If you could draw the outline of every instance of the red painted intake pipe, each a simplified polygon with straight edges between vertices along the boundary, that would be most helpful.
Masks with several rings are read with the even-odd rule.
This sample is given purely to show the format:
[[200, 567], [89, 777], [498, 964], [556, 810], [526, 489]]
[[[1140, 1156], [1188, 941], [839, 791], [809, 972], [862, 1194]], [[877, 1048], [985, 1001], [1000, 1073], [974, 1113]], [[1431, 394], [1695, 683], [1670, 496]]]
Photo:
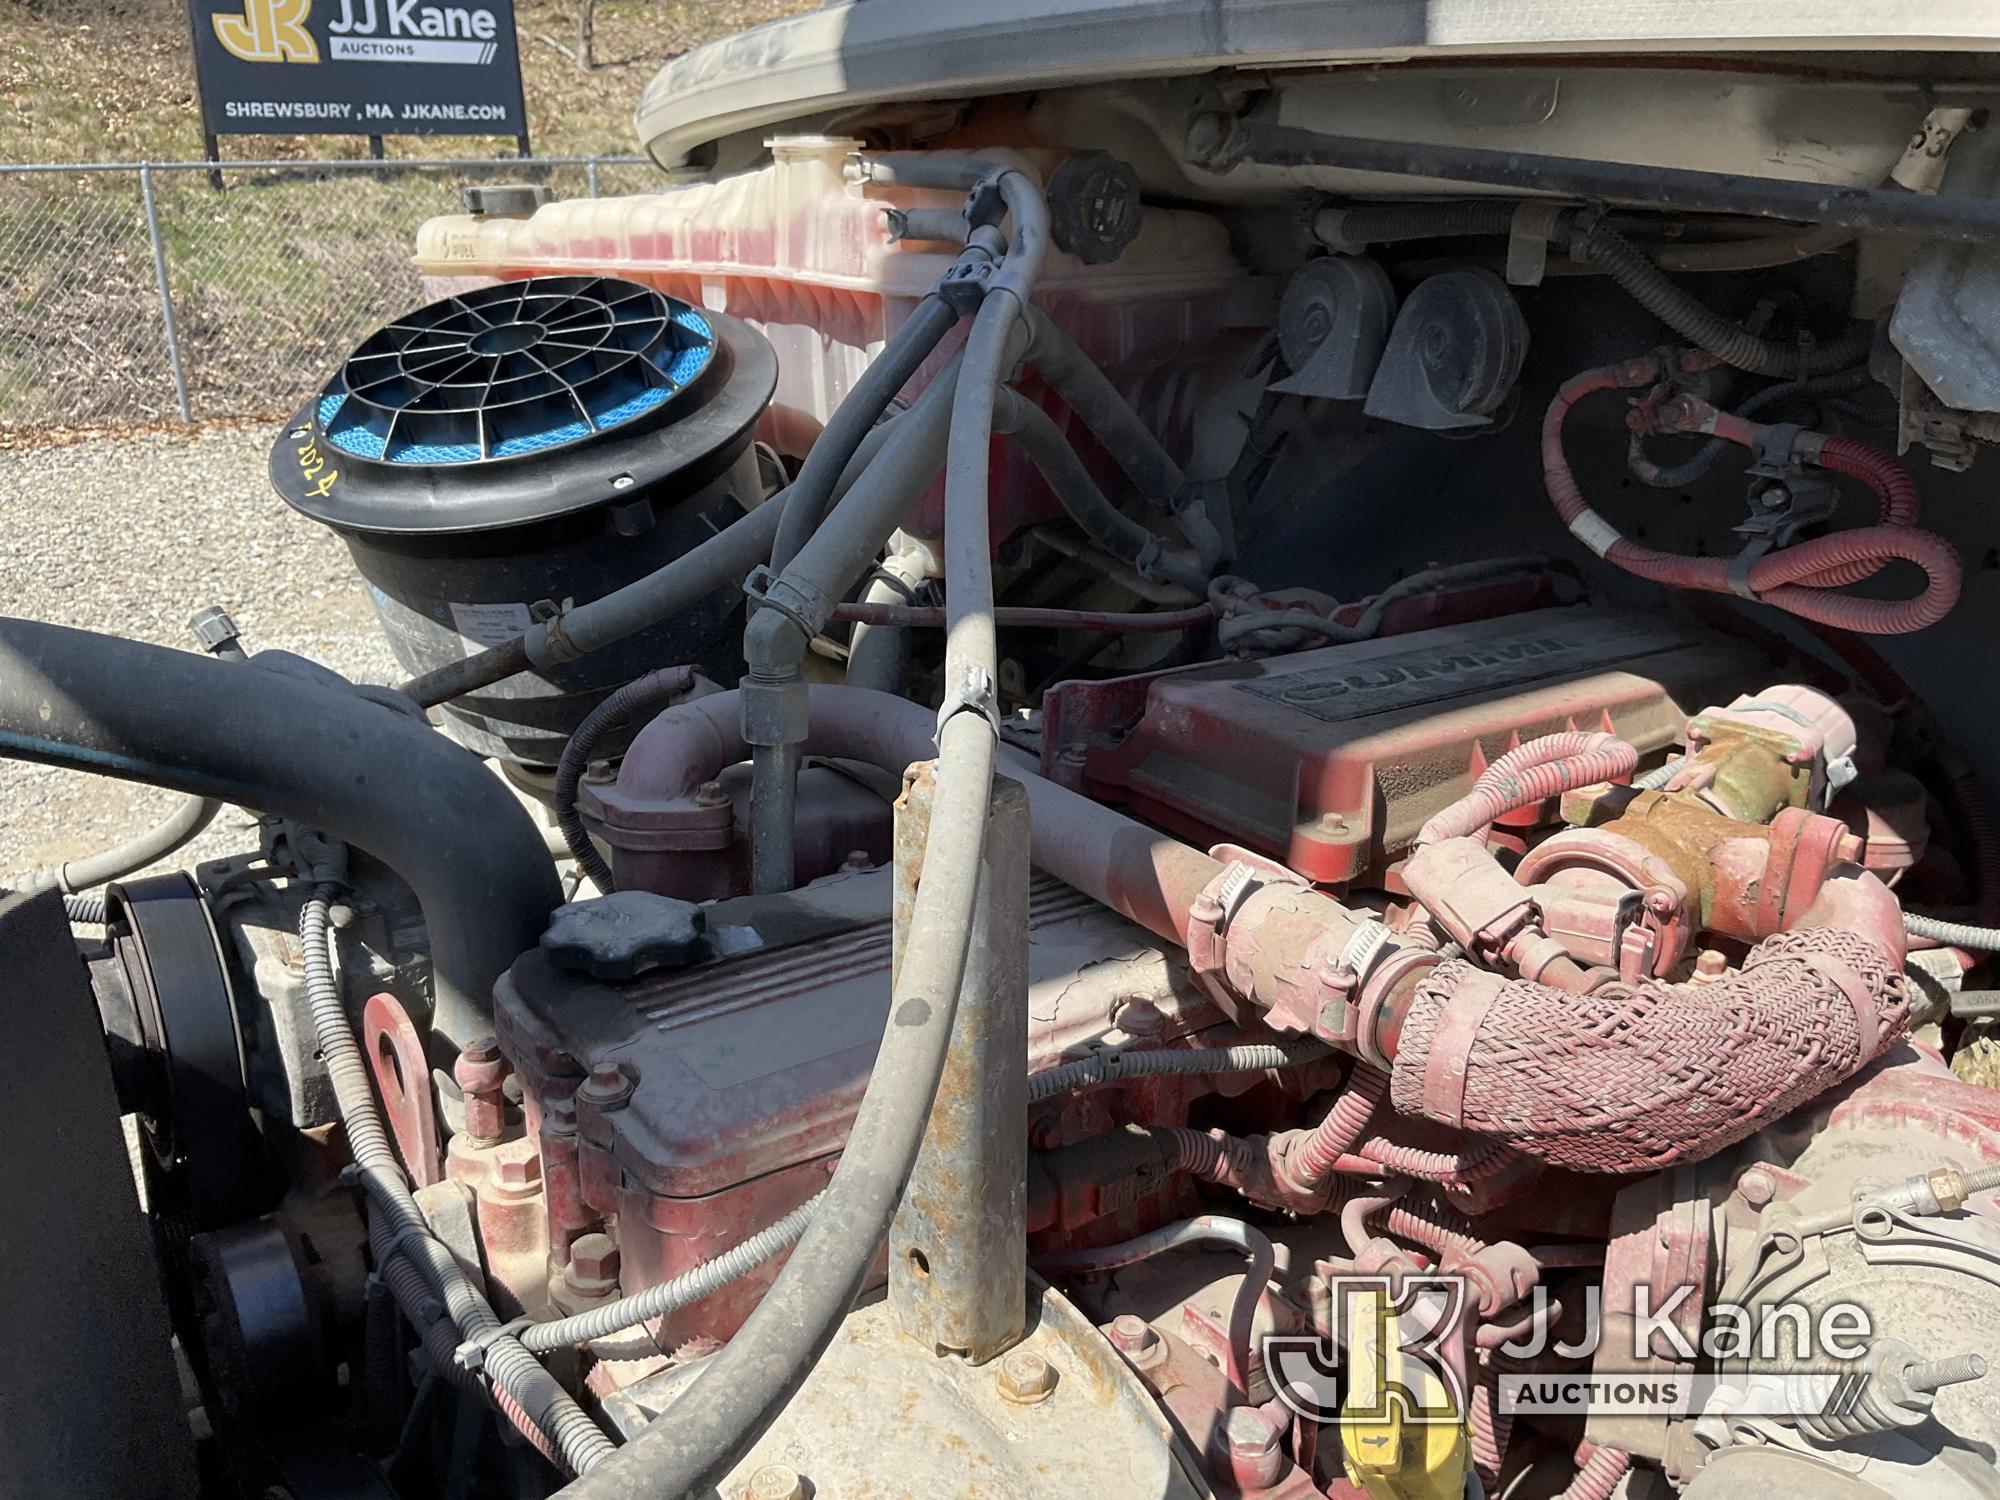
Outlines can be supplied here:
[[1449, 962], [1421, 979], [1403, 1024], [1392, 1074], [1392, 1100], [1397, 1110], [1503, 1138], [1523, 1152], [1559, 1166], [1590, 1172], [1633, 1173], [1708, 1157], [1846, 1080], [1901, 1034], [1909, 1022], [1901, 912], [1893, 894], [1872, 874], [1858, 873], [1830, 880], [1796, 929], [1760, 942], [1732, 977], [1700, 988], [1647, 983], [1582, 996]]

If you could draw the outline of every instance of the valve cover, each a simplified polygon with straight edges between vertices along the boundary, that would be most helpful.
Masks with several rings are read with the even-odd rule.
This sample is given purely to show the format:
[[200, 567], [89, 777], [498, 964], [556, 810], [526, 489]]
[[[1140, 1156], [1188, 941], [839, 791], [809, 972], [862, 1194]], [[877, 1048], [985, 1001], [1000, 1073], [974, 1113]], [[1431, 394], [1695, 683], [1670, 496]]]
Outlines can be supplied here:
[[[1082, 791], [1132, 810], [1196, 842], [1235, 842], [1280, 859], [1317, 883], [1348, 884], [1385, 869], [1429, 817], [1463, 794], [1492, 760], [1530, 737], [1572, 729], [1612, 731], [1650, 754], [1677, 741], [1691, 713], [1752, 686], [1769, 665], [1749, 647], [1669, 619], [1579, 608], [1557, 608], [1249, 662], [1210, 665], [1159, 674], [1145, 691], [1143, 711], [1130, 726], [1110, 724], [1084, 742]], [[1533, 827], [1543, 814], [1532, 808], [1506, 822]]]

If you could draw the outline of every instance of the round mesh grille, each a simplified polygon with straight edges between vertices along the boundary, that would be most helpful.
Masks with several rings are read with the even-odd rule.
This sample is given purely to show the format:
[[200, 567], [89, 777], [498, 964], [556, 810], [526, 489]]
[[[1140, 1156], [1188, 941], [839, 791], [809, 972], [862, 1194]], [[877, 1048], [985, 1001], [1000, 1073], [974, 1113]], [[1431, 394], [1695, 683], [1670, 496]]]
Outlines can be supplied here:
[[564, 276], [503, 283], [435, 302], [379, 330], [355, 350], [319, 396], [318, 423], [332, 445], [357, 457], [402, 465], [474, 464], [560, 449], [662, 409], [688, 388], [710, 365], [717, 345], [712, 327], [699, 310], [641, 285], [605, 277]]

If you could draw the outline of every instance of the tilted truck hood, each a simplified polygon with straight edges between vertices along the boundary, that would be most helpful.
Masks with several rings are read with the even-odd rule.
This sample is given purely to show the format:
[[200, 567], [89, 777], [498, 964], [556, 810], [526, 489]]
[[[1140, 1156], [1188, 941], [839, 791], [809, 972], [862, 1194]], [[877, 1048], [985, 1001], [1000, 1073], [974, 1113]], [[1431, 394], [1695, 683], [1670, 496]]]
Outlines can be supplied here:
[[717, 41], [667, 63], [646, 87], [635, 115], [639, 141], [664, 167], [679, 168], [725, 137], [883, 101], [959, 98], [1112, 79], [1165, 78], [1244, 68], [1288, 68], [1480, 55], [1525, 57], [1601, 53], [1697, 53], [1990, 51], [2000, 44], [2000, 5], [1991, 0], [1917, 0], [1863, 4], [1844, 0], [1579, 0], [1566, 4], [1521, 4], [1495, 0], [984, 0], [848, 0]]

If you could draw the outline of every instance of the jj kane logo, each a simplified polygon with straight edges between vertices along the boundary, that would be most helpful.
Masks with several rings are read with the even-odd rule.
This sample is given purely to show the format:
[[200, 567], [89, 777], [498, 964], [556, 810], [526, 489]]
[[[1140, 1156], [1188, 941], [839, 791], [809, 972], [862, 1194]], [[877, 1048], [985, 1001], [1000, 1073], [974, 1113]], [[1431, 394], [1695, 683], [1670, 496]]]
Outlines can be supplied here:
[[[339, 13], [326, 23], [329, 56], [335, 60], [483, 65], [492, 62], [498, 50], [499, 22], [494, 10], [481, 6], [419, 4], [417, 0], [334, 0]], [[319, 63], [320, 47], [307, 27], [314, 0], [243, 0], [242, 14], [220, 13], [210, 17], [216, 38], [230, 54], [246, 62]]]

